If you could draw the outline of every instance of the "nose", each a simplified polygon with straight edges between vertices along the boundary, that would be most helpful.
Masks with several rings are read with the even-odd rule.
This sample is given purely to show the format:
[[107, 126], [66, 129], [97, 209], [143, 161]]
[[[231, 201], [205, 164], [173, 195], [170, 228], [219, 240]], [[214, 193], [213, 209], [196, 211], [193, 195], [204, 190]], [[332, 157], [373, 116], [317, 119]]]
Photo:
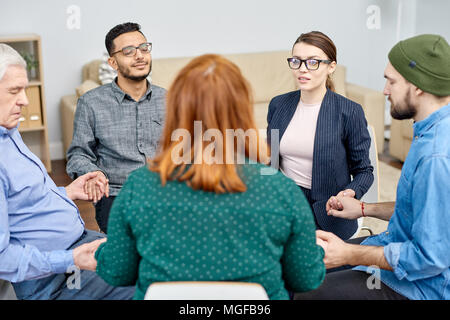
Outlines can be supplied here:
[[143, 54], [140, 49], [136, 49], [135, 58], [136, 59], [141, 60], [139, 59], [143, 59]]
[[389, 84], [386, 80], [386, 83], [383, 90], [383, 94], [387, 96], [390, 95], [390, 91]]
[[22, 89], [20, 95], [19, 94], [19, 99], [17, 101], [17, 105], [19, 105], [21, 107], [27, 106], [29, 103], [25, 90], [26, 89]]

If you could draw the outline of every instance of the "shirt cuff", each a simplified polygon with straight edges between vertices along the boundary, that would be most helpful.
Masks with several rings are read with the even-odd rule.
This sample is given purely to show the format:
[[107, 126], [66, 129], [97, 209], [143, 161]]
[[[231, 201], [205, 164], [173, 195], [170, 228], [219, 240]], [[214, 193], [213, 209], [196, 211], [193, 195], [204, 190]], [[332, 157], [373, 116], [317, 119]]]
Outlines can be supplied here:
[[56, 274], [59, 274], [68, 272], [69, 267], [70, 267], [74, 265], [73, 254], [73, 250], [56, 250], [51, 252], [50, 251], [49, 258], [48, 256], [52, 272]]
[[58, 188], [62, 194], [66, 196], [67, 198], [67, 191], [65, 187], [58, 187]]
[[400, 242], [394, 242], [396, 243], [391, 243], [385, 246], [384, 249], [384, 255], [387, 261], [392, 268], [394, 272], [394, 273], [399, 280], [401, 280], [407, 276], [407, 272], [403, 269], [399, 263], [402, 243]]

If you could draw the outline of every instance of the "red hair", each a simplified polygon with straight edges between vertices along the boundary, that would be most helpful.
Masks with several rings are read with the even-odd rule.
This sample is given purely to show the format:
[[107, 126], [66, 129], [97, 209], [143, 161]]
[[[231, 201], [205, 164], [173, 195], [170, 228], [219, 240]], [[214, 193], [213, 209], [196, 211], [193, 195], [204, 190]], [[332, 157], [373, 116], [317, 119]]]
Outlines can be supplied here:
[[[243, 144], [245, 157], [258, 162], [267, 162], [267, 144], [261, 141], [254, 122], [253, 113], [253, 101], [250, 87], [235, 64], [218, 55], [209, 54], [195, 58], [180, 71], [167, 93], [166, 110], [166, 121], [161, 140], [160, 151], [154, 159], [149, 161], [149, 170], [159, 173], [163, 185], [169, 180], [185, 181], [191, 188], [219, 193], [230, 192], [246, 192], [246, 187], [239, 175], [235, 161], [225, 161], [231, 159], [235, 160], [238, 145]], [[236, 136], [237, 143], [229, 143], [228, 139], [216, 139], [212, 142], [206, 143], [202, 137], [195, 137], [194, 121], [201, 121], [202, 132], [213, 129], [224, 137], [229, 129], [236, 130], [241, 129], [245, 132], [255, 132], [256, 144], [252, 143], [252, 139], [241, 135]], [[178, 141], [173, 141], [173, 134], [178, 129], [184, 129], [193, 139]], [[213, 142], [215, 149], [211, 156], [205, 155], [205, 148]], [[187, 160], [177, 164], [173, 159], [174, 154]], [[223, 162], [211, 160], [221, 153]]]

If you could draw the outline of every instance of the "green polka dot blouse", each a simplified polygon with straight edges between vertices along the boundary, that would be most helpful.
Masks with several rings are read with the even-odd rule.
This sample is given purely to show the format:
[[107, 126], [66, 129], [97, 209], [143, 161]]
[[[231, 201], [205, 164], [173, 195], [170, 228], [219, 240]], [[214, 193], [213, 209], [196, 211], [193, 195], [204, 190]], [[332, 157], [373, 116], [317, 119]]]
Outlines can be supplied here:
[[136, 285], [135, 299], [143, 299], [148, 286], [153, 282], [170, 281], [240, 281], [261, 283], [271, 299], [289, 299], [288, 291], [301, 292], [317, 288], [324, 279], [323, 249], [316, 244], [313, 215], [308, 203], [299, 187], [279, 171], [272, 175], [261, 175], [261, 169], [269, 169], [262, 164], [246, 164], [239, 167], [240, 175], [247, 187], [247, 192], [222, 194], [193, 190], [184, 183], [170, 180], [163, 188], [158, 174], [150, 171], [145, 166], [131, 173], [113, 204], [108, 225], [108, 240], [97, 249], [95, 256], [98, 262], [97, 273], [108, 283], [114, 286]]

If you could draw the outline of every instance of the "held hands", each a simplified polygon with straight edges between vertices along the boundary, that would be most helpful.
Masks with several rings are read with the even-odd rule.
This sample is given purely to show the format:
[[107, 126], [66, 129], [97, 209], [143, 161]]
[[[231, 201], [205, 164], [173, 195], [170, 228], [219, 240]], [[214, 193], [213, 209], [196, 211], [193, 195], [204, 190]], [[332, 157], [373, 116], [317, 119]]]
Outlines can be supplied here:
[[73, 250], [73, 256], [75, 265], [79, 268], [83, 270], [87, 270], [94, 271], [96, 270], [97, 262], [95, 258], [95, 253], [101, 243], [105, 242], [108, 240], [105, 238], [97, 240], [88, 243], [83, 244]]
[[67, 196], [72, 200], [87, 200], [96, 202], [101, 199], [103, 195], [109, 196], [109, 186], [108, 181], [104, 175], [104, 174], [99, 171], [94, 172], [90, 172], [75, 179], [71, 184], [66, 187]]
[[349, 249], [349, 245], [332, 233], [320, 230], [316, 230], [316, 243], [322, 247], [325, 251], [324, 262], [327, 269], [333, 268], [348, 264], [347, 259], [348, 261]]
[[355, 192], [351, 189], [347, 189], [340, 192], [335, 196], [330, 197], [326, 204], [326, 210], [328, 215], [334, 216], [340, 218], [350, 219], [351, 220], [359, 218], [362, 216], [361, 211], [361, 206], [360, 201], [354, 198]]
[[93, 201], [95, 203], [99, 201], [103, 196], [109, 197], [109, 181], [104, 174], [100, 171], [95, 171], [96, 175], [90, 179], [87, 180], [84, 186], [84, 191], [88, 198], [87, 200]]

